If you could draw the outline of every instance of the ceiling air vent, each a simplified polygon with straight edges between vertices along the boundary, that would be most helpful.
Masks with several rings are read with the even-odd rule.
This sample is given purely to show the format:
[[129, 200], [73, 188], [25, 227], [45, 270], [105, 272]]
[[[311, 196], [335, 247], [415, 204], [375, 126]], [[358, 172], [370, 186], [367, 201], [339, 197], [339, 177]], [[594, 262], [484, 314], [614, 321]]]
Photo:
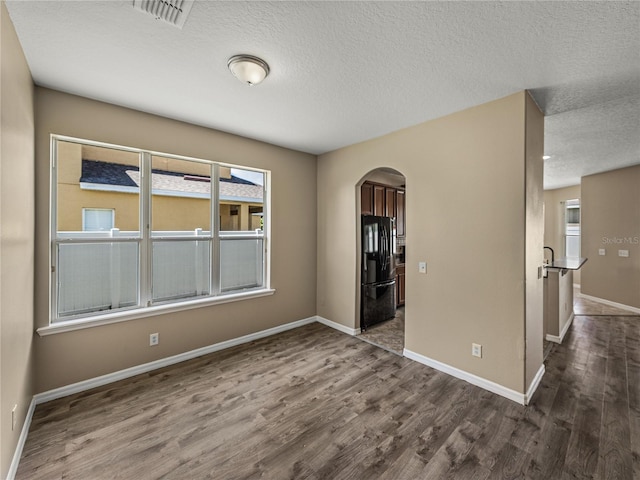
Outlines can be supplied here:
[[179, 28], [182, 28], [195, 0], [133, 0], [133, 5], [135, 9], [151, 15], [156, 19], [164, 21]]

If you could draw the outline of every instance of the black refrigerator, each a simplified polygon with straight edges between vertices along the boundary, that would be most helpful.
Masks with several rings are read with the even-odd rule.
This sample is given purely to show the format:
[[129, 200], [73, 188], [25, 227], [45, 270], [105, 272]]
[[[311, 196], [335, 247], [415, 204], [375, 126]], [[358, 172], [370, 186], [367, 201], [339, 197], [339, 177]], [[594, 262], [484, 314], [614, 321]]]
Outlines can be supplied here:
[[395, 248], [395, 219], [388, 217], [362, 215], [362, 230], [361, 291], [361, 312], [360, 325], [362, 331], [375, 324], [394, 317], [396, 308], [396, 291], [395, 264], [393, 255]]

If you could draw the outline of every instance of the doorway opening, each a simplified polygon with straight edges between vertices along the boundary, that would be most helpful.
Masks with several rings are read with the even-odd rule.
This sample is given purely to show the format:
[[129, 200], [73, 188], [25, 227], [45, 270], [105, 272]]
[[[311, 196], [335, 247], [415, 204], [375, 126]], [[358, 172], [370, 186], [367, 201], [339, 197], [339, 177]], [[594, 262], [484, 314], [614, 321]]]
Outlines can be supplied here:
[[359, 289], [359, 317], [360, 333], [357, 338], [399, 355], [403, 355], [405, 331], [405, 266], [406, 244], [406, 184], [404, 175], [394, 169], [386, 168], [379, 168], [368, 173], [362, 180], [358, 188], [359, 204], [357, 219], [358, 243], [357, 247]]

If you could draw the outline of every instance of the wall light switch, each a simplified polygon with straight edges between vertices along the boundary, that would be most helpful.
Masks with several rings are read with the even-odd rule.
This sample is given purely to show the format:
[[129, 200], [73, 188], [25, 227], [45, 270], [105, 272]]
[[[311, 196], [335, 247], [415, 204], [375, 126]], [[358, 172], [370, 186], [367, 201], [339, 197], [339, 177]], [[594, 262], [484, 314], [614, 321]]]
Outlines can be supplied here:
[[605, 256], [606, 254], [606, 250], [603, 248], [601, 248], [598, 250], [598, 254], [601, 256]]
[[629, 250], [618, 250], [618, 256], [621, 257], [629, 257]]
[[426, 274], [427, 269], [426, 262], [419, 262], [418, 267], [418, 272], [424, 274]]

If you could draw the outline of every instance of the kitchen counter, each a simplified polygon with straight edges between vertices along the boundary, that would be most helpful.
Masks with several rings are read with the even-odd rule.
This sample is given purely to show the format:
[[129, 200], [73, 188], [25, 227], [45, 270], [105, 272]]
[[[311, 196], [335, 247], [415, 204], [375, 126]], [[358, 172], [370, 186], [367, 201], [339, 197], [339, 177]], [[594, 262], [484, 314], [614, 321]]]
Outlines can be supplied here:
[[545, 340], [561, 344], [574, 318], [573, 305], [573, 271], [580, 269], [588, 258], [568, 258], [564, 257], [556, 260], [549, 264], [545, 265], [544, 283], [543, 287], [544, 295], [544, 302], [543, 311]]
[[577, 270], [581, 268], [588, 259], [584, 257], [576, 258], [570, 258], [564, 257], [557, 260], [555, 260], [551, 263], [546, 265], [546, 269], [553, 268], [571, 270]]

